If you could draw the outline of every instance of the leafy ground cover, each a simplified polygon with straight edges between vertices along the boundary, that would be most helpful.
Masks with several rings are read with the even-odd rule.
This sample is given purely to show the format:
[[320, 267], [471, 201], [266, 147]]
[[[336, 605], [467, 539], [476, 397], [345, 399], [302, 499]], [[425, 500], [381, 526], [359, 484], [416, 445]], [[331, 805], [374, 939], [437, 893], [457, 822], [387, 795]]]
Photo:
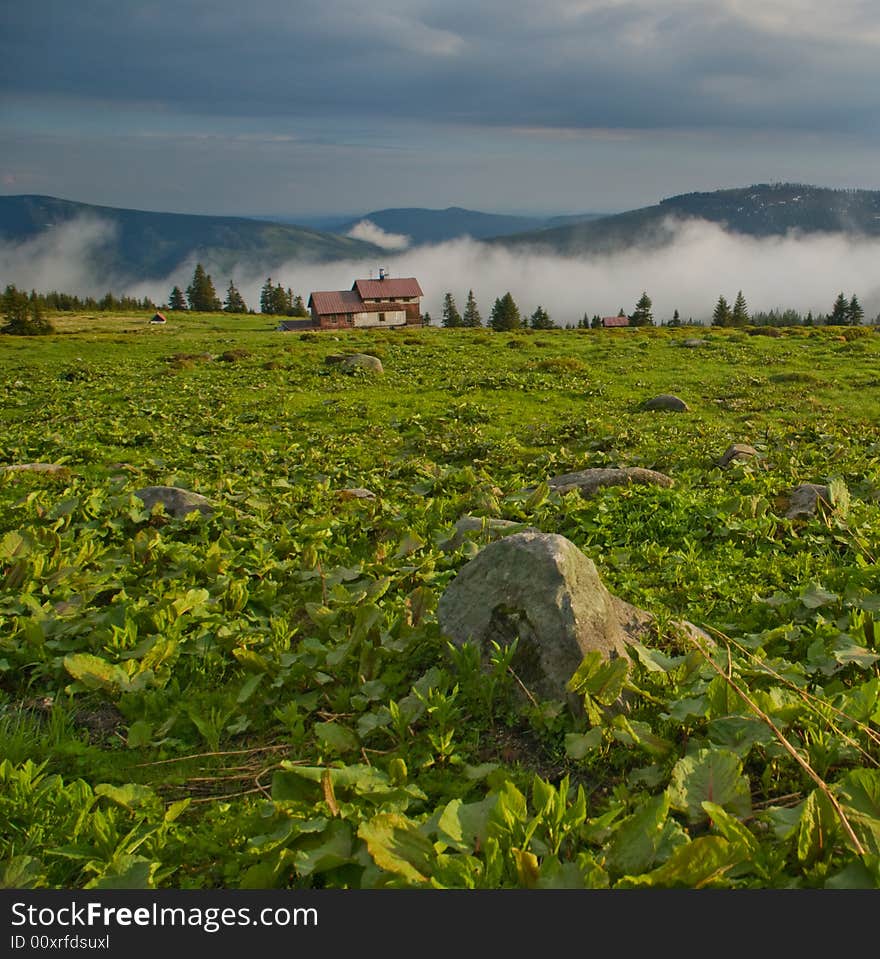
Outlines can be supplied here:
[[[0, 465], [53, 463], [59, 472], [0, 471], [0, 884], [16, 887], [811, 887], [880, 886], [880, 716], [877, 627], [880, 610], [880, 337], [872, 330], [797, 329], [773, 337], [728, 330], [699, 331], [706, 344], [685, 348], [694, 331], [659, 329], [495, 334], [480, 330], [280, 334], [261, 317], [179, 316], [157, 329], [143, 317], [60, 317], [53, 337], [0, 337]], [[438, 628], [435, 606], [446, 585], [479, 548], [479, 536], [452, 550], [444, 544], [462, 514], [513, 519], [570, 538], [594, 561], [610, 591], [657, 616], [656, 637], [615, 668], [587, 659], [572, 681], [584, 713], [533, 697], [510, 668], [510, 648], [453, 650]], [[670, 474], [674, 487], [609, 487], [590, 499], [548, 491], [548, 476], [597, 466], [644, 466]], [[133, 495], [154, 484], [178, 485], [207, 496], [215, 511], [175, 519]], [[801, 482], [829, 484], [833, 494], [811, 517], [785, 518], [785, 494]], [[324, 357], [348, 350], [379, 355], [385, 374], [345, 373]], [[691, 407], [685, 414], [644, 411], [643, 400], [673, 392]], [[752, 444], [759, 456], [720, 470], [715, 461], [733, 441]], [[716, 645], [697, 644], [671, 625], [681, 617], [702, 626]], [[366, 487], [374, 499], [345, 493]]]

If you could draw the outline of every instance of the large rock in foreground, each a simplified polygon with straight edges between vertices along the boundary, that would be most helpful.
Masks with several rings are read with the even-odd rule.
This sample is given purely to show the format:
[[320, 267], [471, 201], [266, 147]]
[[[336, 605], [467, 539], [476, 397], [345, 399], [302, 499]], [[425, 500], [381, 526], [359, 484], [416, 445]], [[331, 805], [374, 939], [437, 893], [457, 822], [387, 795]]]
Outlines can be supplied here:
[[526, 531], [504, 537], [486, 546], [474, 559], [464, 565], [439, 600], [438, 617], [441, 630], [459, 647], [470, 641], [487, 654], [493, 640], [503, 646], [519, 638], [512, 668], [531, 692], [542, 699], [567, 700], [566, 684], [588, 652], [597, 650], [605, 657], [627, 656], [621, 611], [599, 578], [595, 565], [569, 540], [559, 535]]

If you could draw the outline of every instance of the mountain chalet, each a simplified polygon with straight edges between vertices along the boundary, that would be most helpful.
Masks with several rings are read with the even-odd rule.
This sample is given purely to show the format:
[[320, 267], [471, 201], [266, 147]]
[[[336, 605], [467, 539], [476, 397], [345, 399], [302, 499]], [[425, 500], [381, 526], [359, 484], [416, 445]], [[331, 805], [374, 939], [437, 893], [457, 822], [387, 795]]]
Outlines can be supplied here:
[[383, 270], [379, 270], [379, 279], [356, 279], [349, 291], [317, 291], [310, 294], [307, 305], [311, 315], [310, 320], [282, 321], [279, 328], [283, 330], [299, 329], [388, 328], [422, 325], [420, 303], [423, 293], [416, 278], [392, 278]]

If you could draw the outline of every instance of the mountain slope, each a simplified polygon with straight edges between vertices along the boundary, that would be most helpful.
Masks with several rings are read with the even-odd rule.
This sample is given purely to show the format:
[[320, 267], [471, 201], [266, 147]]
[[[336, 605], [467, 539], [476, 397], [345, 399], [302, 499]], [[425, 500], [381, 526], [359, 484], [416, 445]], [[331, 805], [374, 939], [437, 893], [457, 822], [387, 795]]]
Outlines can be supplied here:
[[355, 217], [316, 220], [313, 225], [344, 236], [366, 219], [390, 234], [409, 236], [412, 246], [439, 243], [468, 236], [477, 240], [540, 229], [594, 218], [603, 215], [590, 213], [548, 217], [495, 214], [455, 207], [437, 209], [412, 207], [377, 210]]
[[492, 238], [490, 242], [508, 246], [531, 246], [558, 254], [608, 253], [634, 246], [660, 246], [674, 237], [673, 220], [697, 218], [716, 223], [731, 232], [751, 236], [779, 236], [795, 230], [805, 233], [839, 232], [855, 235], [880, 236], [880, 191], [840, 190], [795, 184], [760, 184], [744, 188], [684, 194], [665, 199], [656, 205], [561, 227]]
[[91, 205], [45, 196], [0, 196], [0, 241], [16, 244], [49, 236], [50, 232], [68, 225], [73, 231], [77, 224], [100, 222], [108, 227], [88, 249], [89, 265], [115, 281], [123, 281], [164, 278], [189, 257], [196, 257], [230, 272], [234, 266], [259, 268], [286, 260], [325, 261], [349, 258], [377, 258], [383, 251], [370, 243], [306, 228], [245, 218], [151, 212]]

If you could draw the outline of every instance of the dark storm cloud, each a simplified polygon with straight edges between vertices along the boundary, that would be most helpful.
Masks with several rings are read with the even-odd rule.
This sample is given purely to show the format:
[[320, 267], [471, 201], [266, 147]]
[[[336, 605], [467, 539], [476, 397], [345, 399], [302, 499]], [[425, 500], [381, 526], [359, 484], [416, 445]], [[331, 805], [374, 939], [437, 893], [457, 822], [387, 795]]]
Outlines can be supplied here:
[[549, 0], [539, 3], [379, 0], [369, 4], [349, 0], [157, 1], [132, 4], [91, 0], [35, 0], [5, 5], [0, 20], [0, 76], [7, 104], [18, 96], [84, 97], [170, 113], [327, 119], [331, 114], [493, 126], [571, 128], [718, 128], [854, 130], [876, 122], [876, 30], [868, 4], [845, 2], [835, 5], [832, 18], [819, 3], [772, 0], [768, 3], [624, 0]]

